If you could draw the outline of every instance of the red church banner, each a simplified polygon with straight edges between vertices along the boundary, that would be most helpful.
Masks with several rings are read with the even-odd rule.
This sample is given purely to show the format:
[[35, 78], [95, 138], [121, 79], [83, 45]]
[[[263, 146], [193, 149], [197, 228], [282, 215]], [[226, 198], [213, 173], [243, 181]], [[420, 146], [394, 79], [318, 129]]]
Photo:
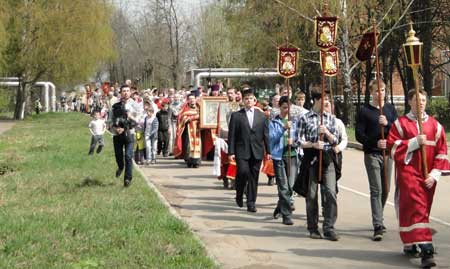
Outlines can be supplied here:
[[323, 72], [325, 76], [336, 76], [338, 72], [339, 66], [338, 50], [336, 47], [332, 47], [327, 51], [320, 51], [320, 62], [322, 69]]
[[277, 71], [278, 70], [279, 75], [285, 78], [290, 78], [296, 75], [297, 71], [298, 48], [292, 47], [279, 47], [278, 50]]
[[327, 50], [332, 47], [335, 46], [336, 40], [336, 33], [337, 29], [338, 19], [337, 17], [316, 17], [315, 21], [316, 43], [319, 48], [323, 50]]

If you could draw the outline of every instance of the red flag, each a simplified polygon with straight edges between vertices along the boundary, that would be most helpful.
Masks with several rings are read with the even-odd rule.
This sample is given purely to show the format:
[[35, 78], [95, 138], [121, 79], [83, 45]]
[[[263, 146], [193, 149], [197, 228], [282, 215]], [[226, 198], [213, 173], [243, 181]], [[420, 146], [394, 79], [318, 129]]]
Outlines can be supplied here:
[[[373, 53], [376, 44], [375, 43], [375, 37], [374, 32], [369, 32], [364, 34], [359, 46], [356, 54], [356, 58], [361, 61], [366, 61], [370, 59]], [[379, 35], [379, 33], [376, 34]]]

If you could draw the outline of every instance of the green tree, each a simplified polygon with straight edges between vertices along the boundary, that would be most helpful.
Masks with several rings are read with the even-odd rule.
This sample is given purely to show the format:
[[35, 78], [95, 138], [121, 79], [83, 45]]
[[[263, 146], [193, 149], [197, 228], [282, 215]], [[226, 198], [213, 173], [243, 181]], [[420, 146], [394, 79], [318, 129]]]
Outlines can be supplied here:
[[36, 1], [24, 0], [0, 0], [0, 5], [4, 11], [4, 15], [1, 20], [5, 26], [6, 35], [5, 46], [1, 51], [2, 64], [5, 75], [20, 77], [20, 83], [16, 95], [16, 105], [13, 118], [19, 119], [23, 115], [29, 96], [31, 87], [36, 81], [44, 79], [53, 81], [57, 83], [71, 83], [76, 81], [85, 80], [109, 59], [115, 55], [112, 45], [112, 31], [110, 25], [110, 15], [112, 7], [99, 0], [86, 1], [80, 0], [40, 0]]

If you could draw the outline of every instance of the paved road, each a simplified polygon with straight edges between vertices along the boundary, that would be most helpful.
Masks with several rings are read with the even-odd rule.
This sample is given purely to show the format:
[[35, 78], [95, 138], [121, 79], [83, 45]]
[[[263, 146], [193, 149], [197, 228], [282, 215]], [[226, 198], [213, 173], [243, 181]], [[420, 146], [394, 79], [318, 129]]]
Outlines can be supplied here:
[[[393, 191], [391, 191], [390, 202], [385, 211], [385, 224], [388, 230], [382, 242], [371, 242], [372, 232], [368, 194], [368, 185], [363, 162], [363, 152], [349, 148], [344, 154], [343, 177], [340, 181], [340, 191], [338, 195], [339, 214], [336, 228], [341, 237], [341, 241], [335, 242], [309, 239], [306, 225], [305, 204], [304, 199], [298, 197], [295, 204], [297, 209], [293, 217], [295, 224], [291, 226], [282, 225], [280, 220], [274, 220], [271, 216], [277, 200], [276, 187], [266, 185], [267, 181], [265, 175], [261, 175], [257, 205], [258, 212], [253, 214], [237, 207], [234, 201], [234, 191], [224, 190], [221, 183], [212, 176], [212, 162], [205, 162], [200, 169], [186, 169], [183, 161], [170, 159], [158, 160], [157, 164], [142, 170], [148, 179], [156, 186], [169, 202], [204, 242], [208, 250], [224, 268], [379, 268], [417, 268], [420, 263], [419, 259], [408, 259], [401, 254], [402, 247], [398, 234], [394, 207], [392, 205]], [[435, 244], [439, 253], [436, 257], [439, 268], [450, 268], [450, 177], [440, 179], [432, 215], [436, 219], [431, 224], [437, 232], [434, 238]]]

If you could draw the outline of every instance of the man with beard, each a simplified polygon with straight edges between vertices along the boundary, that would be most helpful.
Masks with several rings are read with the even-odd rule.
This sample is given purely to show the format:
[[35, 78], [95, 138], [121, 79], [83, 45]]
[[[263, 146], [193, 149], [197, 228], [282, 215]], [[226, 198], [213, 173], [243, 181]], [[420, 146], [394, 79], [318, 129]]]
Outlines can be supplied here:
[[187, 98], [187, 102], [180, 112], [178, 117], [176, 141], [176, 144], [174, 148], [174, 154], [175, 158], [184, 158], [188, 168], [198, 168], [201, 162], [201, 140], [199, 124], [200, 117], [199, 116], [199, 109], [196, 102], [196, 97], [194, 93], [190, 93]]

